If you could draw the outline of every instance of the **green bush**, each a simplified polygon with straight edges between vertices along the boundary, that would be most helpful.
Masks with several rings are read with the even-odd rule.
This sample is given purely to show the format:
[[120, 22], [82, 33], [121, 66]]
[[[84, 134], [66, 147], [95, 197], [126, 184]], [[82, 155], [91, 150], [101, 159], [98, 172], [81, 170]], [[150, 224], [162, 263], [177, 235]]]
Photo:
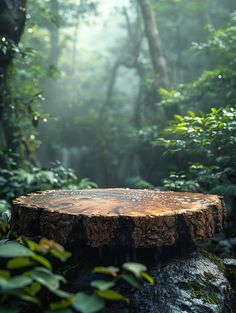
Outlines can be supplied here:
[[162, 133], [162, 137], [156, 140], [155, 144], [164, 146], [169, 153], [174, 153], [185, 159], [190, 160], [188, 168], [182, 172], [174, 172], [170, 174], [169, 178], [164, 180], [165, 187], [173, 190], [210, 192], [225, 195], [226, 202], [229, 208], [232, 207], [233, 199], [236, 195], [236, 107], [227, 107], [218, 109], [212, 108], [210, 113], [206, 114], [197, 114], [190, 112], [185, 116], [176, 115], [175, 120]]
[[22, 168], [17, 169], [13, 170], [4, 169], [0, 169], [0, 197], [9, 201], [20, 195], [24, 195], [30, 192], [49, 189], [57, 189], [61, 188], [74, 189], [84, 189], [97, 187], [97, 185], [85, 178], [79, 181], [75, 173], [72, 169], [67, 169], [59, 162], [55, 162], [50, 169], [42, 169], [35, 167], [30, 171]]

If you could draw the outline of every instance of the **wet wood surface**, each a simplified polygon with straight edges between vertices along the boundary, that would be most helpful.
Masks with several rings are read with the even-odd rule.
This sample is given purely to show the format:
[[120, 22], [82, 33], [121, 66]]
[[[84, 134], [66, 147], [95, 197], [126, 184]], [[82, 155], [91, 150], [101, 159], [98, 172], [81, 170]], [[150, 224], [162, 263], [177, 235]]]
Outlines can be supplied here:
[[92, 247], [109, 246], [128, 246], [136, 248], [143, 247], [159, 247], [167, 245], [173, 245], [177, 242], [195, 242], [212, 236], [223, 229], [225, 218], [225, 210], [223, 200], [219, 196], [194, 193], [169, 192], [150, 190], [118, 189], [92, 189], [90, 190], [54, 190], [41, 192], [18, 198], [13, 202], [12, 211], [12, 228], [16, 233], [28, 236], [43, 236], [67, 246], [75, 246], [84, 245]]

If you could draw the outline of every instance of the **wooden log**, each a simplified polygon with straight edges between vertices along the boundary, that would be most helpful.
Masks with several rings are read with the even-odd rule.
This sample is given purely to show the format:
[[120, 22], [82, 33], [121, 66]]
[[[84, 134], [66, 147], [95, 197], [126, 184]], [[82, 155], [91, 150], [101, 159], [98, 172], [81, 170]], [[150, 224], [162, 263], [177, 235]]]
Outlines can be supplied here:
[[11, 223], [14, 232], [28, 236], [43, 236], [56, 241], [66, 246], [78, 247], [83, 245], [91, 247], [112, 246], [119, 246], [139, 248], [159, 247], [169, 245], [173, 245], [179, 242], [195, 242], [212, 236], [222, 230], [225, 220], [225, 207], [221, 197], [214, 195], [207, 195], [195, 193], [168, 192], [147, 190], [117, 189], [94, 189], [92, 190], [55, 190], [40, 192], [17, 198], [13, 203]]

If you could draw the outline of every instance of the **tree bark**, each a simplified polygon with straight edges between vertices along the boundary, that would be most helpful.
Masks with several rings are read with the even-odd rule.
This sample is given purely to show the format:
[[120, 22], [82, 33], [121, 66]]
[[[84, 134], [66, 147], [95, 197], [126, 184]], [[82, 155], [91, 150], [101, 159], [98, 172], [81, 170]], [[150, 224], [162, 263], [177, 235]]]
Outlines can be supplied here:
[[149, 1], [150, 0], [138, 0], [141, 10], [144, 22], [145, 32], [147, 38], [149, 49], [151, 60], [153, 67], [155, 79], [155, 83], [157, 88], [167, 88], [169, 83], [169, 79], [168, 78], [166, 60], [162, 51], [160, 35], [158, 27], [153, 10]]
[[221, 231], [225, 221], [225, 210], [223, 201], [219, 196], [188, 193], [164, 192], [147, 190], [117, 189], [95, 189], [93, 190], [82, 190], [72, 191], [68, 190], [48, 191], [30, 195], [26, 197], [21, 197], [14, 201], [12, 209], [12, 230], [19, 234], [30, 236], [43, 236], [68, 246], [77, 246], [84, 245], [92, 247], [110, 246], [117, 247], [121, 246], [133, 248], [171, 246], [177, 243], [183, 247], [192, 243], [212, 236], [217, 232]]
[[[26, 12], [26, 0], [2, 0], [0, 6], [0, 36], [2, 43], [10, 41], [15, 44], [18, 44], [24, 29]], [[8, 49], [4, 52], [0, 49], [0, 84], [1, 92], [3, 87], [6, 76], [7, 69], [13, 57], [13, 53], [12, 49]]]
[[1, 44], [7, 43], [7, 48], [4, 50], [0, 49], [0, 120], [2, 135], [2, 144], [6, 146], [1, 147], [1, 150], [4, 150], [4, 148], [11, 149], [11, 141], [9, 135], [11, 138], [11, 124], [9, 120], [9, 115], [8, 119], [3, 121], [4, 115], [8, 115], [9, 108], [4, 105], [4, 92], [7, 74], [7, 70], [12, 60], [14, 53], [13, 46], [18, 44], [22, 34], [24, 30], [26, 15], [26, 4], [27, 0], [1, 0], [0, 5], [0, 38]]
[[[18, 44], [24, 29], [25, 22], [26, 8], [26, 0], [2, 0], [0, 6], [0, 36], [2, 43], [5, 42], [11, 41], [16, 44]], [[6, 77], [7, 69], [12, 59], [13, 55], [12, 49], [8, 49], [5, 51], [0, 50], [0, 90], [2, 95], [2, 90]]]

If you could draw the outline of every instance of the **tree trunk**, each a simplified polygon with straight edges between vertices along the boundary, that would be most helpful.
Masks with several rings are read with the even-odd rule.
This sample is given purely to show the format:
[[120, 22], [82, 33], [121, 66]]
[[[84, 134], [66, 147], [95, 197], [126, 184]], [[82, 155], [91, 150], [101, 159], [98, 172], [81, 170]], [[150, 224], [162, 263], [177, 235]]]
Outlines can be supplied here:
[[[25, 22], [26, 4], [26, 0], [2, 0], [0, 4], [0, 37], [2, 42], [6, 42], [11, 41], [17, 45], [19, 41], [24, 29]], [[13, 54], [12, 49], [8, 49], [5, 53], [0, 49], [0, 84], [1, 92], [3, 87], [6, 76], [7, 68], [11, 61]]]
[[[48, 28], [50, 36], [50, 48], [49, 63], [52, 68], [52, 69], [56, 69], [58, 65], [59, 51], [60, 51], [59, 46], [59, 29], [58, 24], [51, 20]], [[50, 5], [51, 7], [51, 11], [53, 15], [58, 16], [59, 6], [58, 0], [53, 0]]]
[[[1, 0], [0, 5], [0, 38], [2, 42], [6, 42], [10, 41], [14, 43], [14, 44], [18, 44], [24, 29], [25, 22], [26, 8], [26, 0]], [[13, 53], [12, 49], [8, 49], [5, 51], [0, 50], [0, 95], [2, 99], [2, 94], [6, 77], [7, 69], [13, 57]], [[0, 103], [1, 108], [3, 107], [2, 100]]]
[[12, 126], [9, 117], [3, 121], [4, 115], [8, 115], [9, 108], [4, 104], [4, 90], [6, 81], [7, 71], [13, 57], [14, 53], [11, 45], [17, 45], [19, 41], [24, 30], [26, 13], [26, 4], [27, 0], [1, 0], [0, 5], [0, 40], [3, 45], [4, 42], [9, 45], [5, 51], [0, 50], [0, 117], [2, 144], [1, 150], [7, 149], [11, 149], [12, 135], [11, 128]]
[[145, 29], [145, 33], [147, 38], [150, 54], [151, 60], [153, 67], [155, 78], [155, 83], [157, 88], [167, 88], [169, 83], [167, 71], [166, 60], [163, 54], [161, 46], [161, 41], [157, 23], [155, 18], [154, 13], [149, 0], [138, 0], [141, 10], [143, 18]]
[[84, 244], [91, 247], [100, 247], [106, 245], [116, 247], [122, 246], [135, 248], [142, 247], [159, 247], [167, 245], [171, 246], [177, 244], [183, 247], [212, 236], [221, 230], [225, 222], [225, 210], [223, 200], [218, 196], [193, 193], [165, 192], [150, 190], [118, 189], [96, 189], [92, 190], [70, 190], [46, 191], [25, 197], [21, 197], [14, 201], [12, 209], [12, 228], [16, 233], [29, 236], [44, 236], [67, 246], [79, 246]]

